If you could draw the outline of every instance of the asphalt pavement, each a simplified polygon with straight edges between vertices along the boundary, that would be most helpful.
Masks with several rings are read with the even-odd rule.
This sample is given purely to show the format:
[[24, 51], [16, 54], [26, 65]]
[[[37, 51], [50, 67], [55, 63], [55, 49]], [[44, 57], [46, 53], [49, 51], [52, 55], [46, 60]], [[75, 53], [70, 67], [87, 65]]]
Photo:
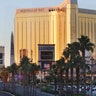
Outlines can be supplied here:
[[15, 96], [7, 92], [1, 91], [0, 92], [0, 96]]

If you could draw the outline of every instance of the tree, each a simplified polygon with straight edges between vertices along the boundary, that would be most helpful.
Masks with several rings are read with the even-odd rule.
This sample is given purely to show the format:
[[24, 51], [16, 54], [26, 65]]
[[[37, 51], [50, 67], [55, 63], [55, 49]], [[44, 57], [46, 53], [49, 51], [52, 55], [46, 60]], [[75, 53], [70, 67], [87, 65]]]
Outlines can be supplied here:
[[28, 73], [30, 62], [28, 57], [26, 56], [25, 56], [21, 59], [20, 64], [19, 69], [20, 67], [20, 69], [23, 73], [23, 80], [24, 84], [28, 84], [28, 80], [27, 76], [28, 78]]
[[[86, 75], [85, 64], [86, 66], [85, 60], [86, 56], [85, 58], [85, 52], [86, 50], [92, 52], [94, 51], [95, 45], [92, 43], [91, 42], [89, 38], [87, 37], [89, 36], [83, 36], [83, 35], [79, 38], [78, 39], [80, 46], [80, 50], [82, 54], [83, 59], [82, 60], [82, 61], [84, 65], [83, 69], [84, 73], [84, 90], [86, 90]], [[85, 94], [86, 96], [86, 91]]]
[[3, 85], [4, 90], [6, 90], [6, 82], [7, 84], [9, 70], [7, 68], [3, 67], [2, 67], [0, 72], [0, 76], [2, 79], [4, 83], [4, 87]]
[[11, 74], [12, 72], [12, 82], [16, 81], [15, 80], [15, 74], [17, 73], [18, 67], [16, 64], [17, 63], [13, 63], [12, 65], [7, 67], [7, 69], [8, 69]]
[[58, 72], [57, 65], [55, 63], [53, 66], [52, 64], [50, 71], [49, 70], [50, 78], [52, 78], [53, 82], [54, 80], [55, 90], [55, 96], [56, 96], [57, 92], [56, 93], [57, 88], [57, 84]]
[[51, 83], [51, 82], [53, 78], [50, 76], [45, 76], [44, 79], [46, 82], [47, 83]]
[[17, 63], [13, 63], [12, 65], [7, 67], [8, 72], [11, 73], [12, 73], [12, 79], [11, 77], [12, 81], [11, 80], [12, 84], [12, 91], [15, 92], [16, 92], [16, 91], [15, 87], [16, 89], [15, 82], [15, 76], [17, 72], [18, 68], [19, 67], [15, 64]]
[[65, 68], [65, 64], [66, 65], [64, 57], [61, 57], [60, 59], [56, 61], [56, 63], [58, 74], [60, 78], [60, 96], [64, 95], [63, 94], [63, 83], [64, 79], [62, 78], [65, 76], [63, 76]]
[[[24, 96], [28, 95], [29, 91], [28, 93], [28, 73], [30, 62], [29, 58], [26, 56], [25, 56], [21, 59], [19, 68], [20, 70], [23, 74], [23, 78], [24, 90]], [[25, 85], [26, 85], [26, 86], [25, 87]]]
[[32, 78], [35, 83], [35, 78], [39, 71], [40, 67], [41, 66], [39, 66], [35, 63], [31, 63], [29, 66], [28, 71], [31, 75], [32, 76], [34, 77]]
[[31, 76], [32, 76], [33, 89], [33, 96], [36, 95], [36, 91], [35, 93], [36, 87], [36, 75], [38, 74], [40, 67], [41, 66], [39, 66], [35, 63], [31, 63], [29, 66], [28, 71], [30, 75]]
[[[78, 84], [80, 84], [78, 83], [79, 82], [79, 65], [80, 65], [80, 60], [81, 60], [81, 57], [79, 53], [79, 48], [80, 46], [78, 42], [73, 42], [74, 43], [68, 44], [68, 46], [66, 47], [66, 49], [64, 50], [63, 54], [66, 60], [67, 60], [67, 64], [66, 67], [67, 67], [67, 72], [68, 72], [68, 68], [70, 68], [71, 69], [71, 88], [72, 88], [72, 91], [73, 91], [73, 68], [76, 68], [76, 80], [77, 80], [77, 96], [78, 96], [78, 93], [79, 93], [78, 90], [79, 90], [79, 85]], [[67, 76], [68, 76], [68, 73]], [[67, 80], [68, 81], [68, 80]], [[73, 93], [73, 92], [72, 93]], [[72, 94], [71, 95], [72, 95]]]
[[6, 83], [8, 78], [8, 74], [9, 72], [7, 68], [3, 67], [1, 70], [0, 75], [1, 78], [2, 76], [2, 80]]
[[60, 59], [56, 61], [54, 65], [52, 65], [49, 73], [52, 78], [54, 82], [55, 88], [55, 96], [56, 96], [57, 91], [56, 93], [57, 85], [57, 78], [61, 78], [58, 80], [60, 80], [59, 84], [60, 82], [60, 96], [64, 95], [63, 94], [63, 88], [64, 78], [63, 73], [64, 75], [65, 65], [65, 60], [62, 56]]
[[[76, 76], [77, 90], [77, 96], [78, 96], [79, 90], [79, 83], [80, 79], [79, 81], [79, 75], [80, 73], [79, 72], [81, 67], [84, 66], [85, 66], [82, 61], [83, 58], [81, 54], [80, 53], [81, 51], [80, 50], [81, 46], [79, 42], [74, 42], [70, 44], [68, 44], [68, 45], [64, 51], [63, 54], [65, 58], [67, 61], [67, 67], [71, 68], [71, 76], [72, 82], [73, 80], [73, 68], [77, 69], [76, 70]], [[87, 66], [87, 64], [85, 68], [89, 67]], [[73, 82], [72, 83], [73, 86]], [[67, 71], [68, 71], [68, 70], [67, 69]], [[73, 89], [72, 88], [72, 90], [73, 90]]]

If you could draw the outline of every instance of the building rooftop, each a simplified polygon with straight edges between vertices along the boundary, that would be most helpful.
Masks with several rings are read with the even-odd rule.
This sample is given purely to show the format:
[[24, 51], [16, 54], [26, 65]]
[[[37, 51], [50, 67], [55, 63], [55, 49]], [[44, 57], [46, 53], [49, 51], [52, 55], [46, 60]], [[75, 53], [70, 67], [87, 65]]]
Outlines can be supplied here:
[[24, 13], [35, 12], [44, 12], [57, 11], [65, 11], [65, 8], [69, 0], [63, 0], [65, 1], [60, 4], [61, 5], [49, 7], [45, 7], [41, 8], [43, 7], [39, 8], [26, 8], [18, 9], [16, 10], [16, 14], [20, 13]]
[[96, 16], [96, 10], [86, 9], [79, 8], [78, 12], [88, 14], [95, 14]]

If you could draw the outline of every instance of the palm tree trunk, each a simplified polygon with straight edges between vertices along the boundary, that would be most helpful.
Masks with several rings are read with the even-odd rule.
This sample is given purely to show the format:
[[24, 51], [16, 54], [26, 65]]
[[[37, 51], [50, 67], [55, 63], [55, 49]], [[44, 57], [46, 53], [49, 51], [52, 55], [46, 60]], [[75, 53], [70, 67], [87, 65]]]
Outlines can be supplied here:
[[69, 69], [66, 69], [66, 95], [64, 96], [68, 96], [68, 75], [69, 71], [68, 73]]
[[25, 87], [25, 85], [23, 85], [24, 96], [26, 96]]
[[35, 96], [35, 75], [33, 73], [33, 96]]
[[77, 89], [77, 95], [75, 96], [79, 96], [79, 67], [77, 67], [76, 70], [76, 77]]
[[57, 83], [56, 76], [54, 80], [55, 90], [55, 96], [56, 96], [57, 92]]
[[71, 92], [72, 92], [71, 96], [73, 96], [73, 66], [71, 69]]
[[15, 72], [13, 72], [12, 75], [12, 92], [15, 93]]
[[83, 83], [84, 81], [84, 96], [86, 96], [86, 73], [85, 64], [83, 68], [85, 69], [83, 69], [84, 71], [84, 76], [83, 81], [84, 79]]
[[83, 68], [84, 74], [84, 78], [82, 79], [84, 79], [83, 83], [84, 81], [84, 96], [86, 96], [86, 73], [85, 60], [85, 50], [83, 50], [82, 54], [83, 52], [83, 64], [84, 64]]
[[27, 84], [26, 86], [27, 82], [27, 73], [28, 72], [24, 71], [24, 83], [23, 81], [24, 85], [23, 88], [24, 86], [24, 96], [26, 96], [26, 90], [27, 92], [26, 88]]
[[63, 94], [63, 74], [62, 76], [63, 72], [61, 69], [60, 76], [60, 96], [64, 95]]
[[34, 73], [34, 96], [36, 96], [36, 75]]

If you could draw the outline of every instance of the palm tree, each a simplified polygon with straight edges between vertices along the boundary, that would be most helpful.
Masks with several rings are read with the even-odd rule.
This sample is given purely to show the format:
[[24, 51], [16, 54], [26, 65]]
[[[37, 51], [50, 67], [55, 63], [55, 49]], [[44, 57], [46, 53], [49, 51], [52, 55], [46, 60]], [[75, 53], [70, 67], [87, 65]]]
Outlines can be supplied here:
[[[78, 39], [80, 46], [80, 50], [82, 54], [83, 60], [82, 59], [84, 66], [83, 68], [84, 72], [84, 90], [86, 90], [86, 76], [85, 63], [85, 57], [86, 59], [85, 55], [85, 51], [87, 51], [85, 50], [93, 52], [94, 50], [95, 45], [92, 43], [91, 43], [89, 38], [87, 37], [89, 36], [83, 36], [83, 35], [79, 38]], [[85, 94], [86, 96], [86, 91]]]
[[27, 96], [28, 94], [28, 87], [27, 89], [28, 85], [28, 71], [30, 63], [30, 61], [28, 57], [26, 56], [25, 56], [21, 59], [19, 68], [23, 73], [23, 80], [24, 86], [23, 84], [24, 88], [24, 96]]
[[[66, 60], [67, 60], [67, 72], [68, 72], [69, 67], [71, 69], [71, 89], [72, 89], [72, 91], [73, 91], [73, 68], [75, 68], [77, 63], [78, 64], [78, 62], [76, 62], [76, 60], [78, 56], [81, 56], [79, 55], [79, 45], [78, 42], [73, 42], [74, 43], [68, 44], [68, 46], [66, 47], [66, 49], [64, 50], [63, 54]], [[68, 73], [67, 73], [67, 78], [68, 78]], [[76, 68], [77, 69], [77, 68]], [[66, 86], [67, 87], [67, 86]], [[73, 92], [72, 92], [73, 93]], [[71, 95], [72, 95], [72, 94]]]
[[54, 80], [55, 92], [55, 96], [56, 96], [57, 92], [56, 93], [57, 89], [57, 84], [58, 72], [57, 65], [55, 63], [53, 66], [52, 64], [50, 71], [49, 70], [50, 78], [52, 78], [53, 82]]
[[77, 96], [79, 95], [79, 88], [80, 76], [80, 69], [82, 65], [82, 61], [81, 63], [82, 59], [82, 57], [78, 56], [79, 57], [75, 58], [74, 65], [75, 63], [76, 73], [76, 79], [77, 91]]
[[23, 78], [24, 76], [23, 80], [24, 84], [27, 84], [28, 82], [28, 77], [27, 79], [28, 75], [28, 70], [30, 63], [29, 58], [26, 56], [25, 56], [21, 59], [20, 64], [20, 66], [19, 67], [22, 72], [23, 70]]
[[[70, 96], [68, 94], [68, 89], [69, 77], [69, 72], [70, 64], [68, 63], [66, 63], [65, 68], [65, 73], [66, 79], [65, 77], [66, 83], [66, 96]], [[70, 93], [70, 92], [69, 91], [69, 93]]]
[[[68, 44], [63, 53], [63, 55], [65, 58], [67, 62], [66, 69], [66, 90], [68, 86], [67, 84], [68, 80], [68, 70], [71, 69], [71, 88], [73, 92], [73, 68], [74, 66], [73, 61], [72, 57], [73, 59], [73, 49], [72, 44]], [[71, 95], [72, 95], [72, 94], [71, 93]]]
[[[67, 46], [63, 53], [63, 55], [64, 55], [66, 59], [68, 64], [66, 65], [70, 67], [68, 68], [71, 68], [71, 81], [72, 79], [71, 83], [72, 89], [73, 87], [73, 68], [77, 69], [76, 70], [76, 75], [77, 89], [77, 96], [78, 96], [79, 92], [79, 76], [80, 72], [79, 74], [80, 67], [82, 66], [82, 58], [80, 54], [80, 44], [78, 42], [74, 42], [70, 44], [68, 44], [68, 48]], [[68, 69], [67, 70], [68, 72]], [[72, 90], [73, 92], [73, 89]], [[71, 93], [71, 95], [72, 95], [72, 94]]]
[[16, 91], [15, 87], [16, 89], [15, 82], [15, 74], [17, 73], [18, 67], [16, 64], [17, 63], [13, 63], [12, 65], [7, 67], [7, 68], [10, 74], [11, 72], [12, 74], [12, 89], [14, 93]]
[[12, 82], [16, 81], [15, 80], [15, 74], [17, 73], [18, 67], [16, 64], [17, 63], [13, 63], [12, 65], [7, 67], [10, 73], [12, 73]]
[[35, 63], [31, 63], [29, 66], [28, 71], [31, 75], [32, 77], [33, 89], [33, 96], [36, 96], [36, 91], [35, 93], [36, 89], [36, 75], [38, 74], [40, 67], [41, 66], [39, 66]]
[[56, 61], [57, 68], [58, 70], [58, 74], [60, 78], [60, 96], [62, 96], [63, 92], [63, 84], [64, 78], [63, 80], [64, 75], [63, 77], [64, 74], [65, 66], [66, 65], [64, 57], [61, 57], [60, 59]]

